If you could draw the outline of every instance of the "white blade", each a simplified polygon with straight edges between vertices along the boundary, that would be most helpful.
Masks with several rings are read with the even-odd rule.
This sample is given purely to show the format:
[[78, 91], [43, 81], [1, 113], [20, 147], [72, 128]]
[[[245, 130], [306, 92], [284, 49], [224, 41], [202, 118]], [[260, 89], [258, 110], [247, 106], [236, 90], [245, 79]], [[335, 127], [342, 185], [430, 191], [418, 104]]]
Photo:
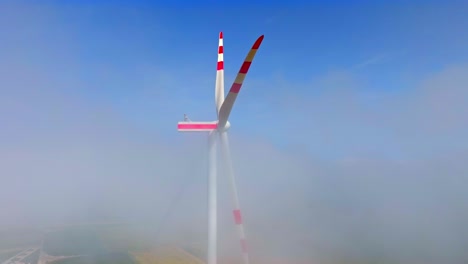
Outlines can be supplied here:
[[221, 146], [224, 162], [229, 180], [232, 194], [234, 208], [233, 213], [234, 220], [237, 227], [238, 234], [239, 236], [241, 249], [243, 254], [244, 262], [245, 264], [249, 264], [249, 260], [247, 248], [244, 228], [242, 218], [236, 184], [232, 163], [230, 152], [229, 142], [227, 132], [220, 132], [221, 142]]
[[217, 114], [219, 114], [219, 111], [223, 103], [224, 99], [224, 62], [223, 53], [224, 55], [223, 46], [223, 34], [221, 31], [219, 35], [218, 54], [217, 71], [216, 76], [215, 97], [215, 99]]
[[264, 36], [262, 34], [256, 41], [249, 52], [244, 61], [244, 62], [239, 71], [234, 82], [231, 87], [229, 92], [222, 105], [219, 111], [218, 118], [219, 122], [218, 123], [218, 128], [223, 129], [227, 122], [234, 103], [241, 88], [244, 81], [246, 75], [255, 56], [255, 55], [263, 40]]
[[208, 183], [208, 245], [207, 260], [207, 264], [216, 264], [217, 256], [217, 183], [216, 148], [216, 140], [217, 138], [216, 131], [212, 131], [209, 136], [208, 143], [208, 154], [209, 158], [208, 163], [209, 168]]

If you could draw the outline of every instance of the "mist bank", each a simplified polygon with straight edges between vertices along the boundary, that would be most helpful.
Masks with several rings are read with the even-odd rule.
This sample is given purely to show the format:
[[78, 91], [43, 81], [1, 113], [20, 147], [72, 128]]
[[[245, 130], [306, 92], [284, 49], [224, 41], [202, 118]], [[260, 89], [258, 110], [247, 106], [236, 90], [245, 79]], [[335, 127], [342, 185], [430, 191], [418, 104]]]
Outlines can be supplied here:
[[[299, 84], [286, 79], [279, 83], [275, 77], [262, 79], [250, 78], [233, 111], [231, 136], [234, 165], [249, 244], [253, 257], [274, 260], [295, 259], [309, 263], [313, 260], [322, 263], [384, 259], [400, 263], [461, 263], [466, 260], [468, 196], [466, 192], [468, 165], [468, 98], [468, 66], [461, 64], [445, 66], [418, 79], [407, 91], [391, 94], [381, 90], [365, 90], [360, 76], [350, 71], [330, 71]], [[142, 229], [142, 237], [153, 237], [152, 243], [177, 243], [203, 252], [206, 245], [207, 178], [206, 135], [176, 134], [176, 124], [189, 106], [200, 117], [211, 98], [198, 98], [177, 94], [180, 87], [203, 87], [214, 84], [198, 78], [198, 71], [183, 79], [175, 72], [166, 71], [163, 63], [152, 65], [146, 61], [130, 60], [133, 71], [99, 60], [83, 59], [80, 42], [83, 38], [74, 27], [62, 22], [60, 10], [9, 5], [9, 15], [1, 16], [0, 28], [6, 34], [0, 46], [0, 113], [0, 178], [2, 185], [0, 193], [0, 230], [31, 228], [45, 229], [55, 226], [85, 223], [125, 223]], [[219, 256], [236, 260], [240, 251], [232, 218], [232, 203], [227, 179], [220, 169], [219, 180]], [[108, 32], [112, 40], [118, 39], [131, 47], [136, 45], [130, 40]], [[104, 45], [92, 49], [97, 55], [113, 42], [103, 41]], [[273, 85], [282, 92], [261, 96]], [[375, 98], [373, 105], [362, 98]], [[107, 32], [102, 27], [94, 33]], [[301, 92], [316, 89], [317, 93]]]

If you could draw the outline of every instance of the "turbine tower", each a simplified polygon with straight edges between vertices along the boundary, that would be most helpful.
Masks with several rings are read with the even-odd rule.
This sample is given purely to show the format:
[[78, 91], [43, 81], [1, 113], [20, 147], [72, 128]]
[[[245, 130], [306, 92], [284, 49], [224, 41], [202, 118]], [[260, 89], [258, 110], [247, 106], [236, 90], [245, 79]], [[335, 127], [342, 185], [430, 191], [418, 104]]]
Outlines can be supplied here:
[[203, 132], [208, 133], [208, 155], [209, 159], [208, 184], [208, 245], [207, 264], [217, 264], [217, 162], [216, 143], [219, 136], [221, 143], [222, 156], [226, 166], [226, 173], [229, 178], [233, 201], [234, 208], [233, 213], [234, 221], [237, 227], [244, 263], [249, 264], [249, 260], [244, 229], [236, 186], [234, 173], [230, 153], [228, 136], [227, 132], [231, 126], [228, 119], [233, 106], [257, 51], [262, 43], [264, 36], [260, 36], [255, 42], [246, 57], [226, 97], [224, 95], [224, 82], [223, 33], [220, 32], [219, 37], [217, 69], [215, 91], [215, 101], [218, 120], [210, 122], [197, 122], [191, 121], [185, 116], [184, 122], [178, 122], [178, 132]]

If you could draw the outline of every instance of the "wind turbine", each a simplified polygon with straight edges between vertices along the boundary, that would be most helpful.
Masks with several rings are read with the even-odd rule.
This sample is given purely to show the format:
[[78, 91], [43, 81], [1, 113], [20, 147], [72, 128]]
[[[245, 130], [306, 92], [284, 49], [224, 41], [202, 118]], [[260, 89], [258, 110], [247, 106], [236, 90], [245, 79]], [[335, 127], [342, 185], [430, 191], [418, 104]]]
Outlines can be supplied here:
[[209, 158], [208, 185], [208, 245], [207, 264], [216, 264], [217, 257], [217, 168], [216, 141], [219, 135], [221, 143], [222, 156], [225, 162], [227, 173], [230, 183], [234, 207], [233, 213], [234, 221], [237, 227], [240, 243], [245, 264], [249, 263], [245, 234], [243, 225], [235, 179], [230, 153], [227, 130], [231, 127], [228, 119], [233, 106], [257, 51], [262, 43], [264, 36], [260, 36], [255, 42], [246, 57], [229, 91], [228, 95], [224, 99], [224, 82], [223, 33], [220, 32], [219, 37], [217, 69], [215, 91], [215, 101], [218, 120], [210, 122], [198, 122], [190, 121], [185, 114], [184, 122], [178, 122], [178, 132], [203, 132], [208, 133], [208, 154]]

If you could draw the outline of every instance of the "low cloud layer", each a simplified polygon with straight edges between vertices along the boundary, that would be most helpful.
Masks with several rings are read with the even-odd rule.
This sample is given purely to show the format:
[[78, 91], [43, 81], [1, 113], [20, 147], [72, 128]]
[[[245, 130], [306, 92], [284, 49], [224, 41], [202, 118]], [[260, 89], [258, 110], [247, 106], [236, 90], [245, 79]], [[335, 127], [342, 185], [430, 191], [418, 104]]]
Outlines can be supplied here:
[[[295, 84], [285, 80], [251, 80], [259, 94], [269, 85], [284, 86], [283, 93], [253, 101], [247, 97], [256, 94], [251, 90], [237, 105], [255, 114], [243, 117], [241, 109], [233, 123], [253, 123], [258, 113], [263, 123], [253, 127], [251, 133], [243, 127], [231, 133], [233, 158], [250, 247], [254, 258], [291, 259], [329, 263], [353, 259], [384, 259], [402, 263], [462, 263], [468, 259], [464, 247], [468, 242], [468, 196], [464, 189], [468, 167], [468, 91], [468, 66], [453, 64], [421, 80], [410, 91], [398, 94], [362, 91], [362, 79], [351, 72], [333, 72], [307, 83]], [[13, 41], [0, 52], [7, 59], [0, 62], [0, 120], [3, 125], [0, 134], [0, 173], [3, 188], [0, 193], [1, 229], [17, 226], [43, 226], [84, 221], [134, 221], [160, 231], [161, 240], [173, 240], [204, 246], [206, 235], [206, 138], [202, 135], [176, 135], [174, 118], [174, 135], [170, 134], [165, 122], [185, 103], [185, 98], [171, 95], [172, 104], [167, 104], [167, 90], [159, 93], [163, 82], [169, 85], [174, 82], [173, 73], [159, 72], [157, 80], [145, 78], [122, 88], [143, 85], [147, 98], [134, 97], [128, 100], [139, 109], [160, 110], [146, 113], [165, 125], [141, 126], [112, 105], [83, 95], [82, 91], [93, 88], [77, 74], [79, 62], [74, 55], [62, 56], [75, 51], [74, 45], [49, 54], [44, 64], [38, 63], [44, 48], [63, 46], [29, 34], [43, 30], [61, 43], [59, 32], [45, 30], [48, 20], [40, 16], [36, 25], [31, 17], [19, 20], [13, 16], [0, 23], [0, 28], [23, 24], [22, 29], [7, 31], [5, 38]], [[219, 190], [220, 256], [236, 259], [239, 248], [231, 216], [231, 199], [227, 180], [220, 174]], [[106, 81], [97, 76], [96, 81], [102, 86], [113, 86], [113, 71], [110, 67]], [[294, 92], [298, 86], [316, 88], [318, 93], [300, 94]], [[288, 124], [280, 127], [266, 113], [271, 110]], [[280, 146], [274, 142], [279, 136], [285, 143]], [[116, 69], [115, 79], [123, 78]], [[153, 84], [156, 92], [147, 92]], [[138, 80], [138, 73], [128, 77]], [[143, 73], [154, 72], [154, 66]], [[28, 10], [36, 15], [41, 12]]]

